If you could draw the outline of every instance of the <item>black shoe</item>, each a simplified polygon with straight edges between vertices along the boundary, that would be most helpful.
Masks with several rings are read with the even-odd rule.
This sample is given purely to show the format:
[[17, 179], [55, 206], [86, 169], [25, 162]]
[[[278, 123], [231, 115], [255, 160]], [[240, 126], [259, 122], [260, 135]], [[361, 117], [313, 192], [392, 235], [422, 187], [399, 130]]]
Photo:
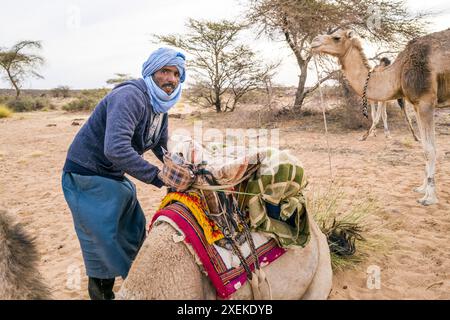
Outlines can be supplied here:
[[88, 285], [88, 289], [89, 295], [91, 300], [114, 300], [115, 296], [113, 290], [115, 279], [103, 279], [93, 278], [89, 277]]

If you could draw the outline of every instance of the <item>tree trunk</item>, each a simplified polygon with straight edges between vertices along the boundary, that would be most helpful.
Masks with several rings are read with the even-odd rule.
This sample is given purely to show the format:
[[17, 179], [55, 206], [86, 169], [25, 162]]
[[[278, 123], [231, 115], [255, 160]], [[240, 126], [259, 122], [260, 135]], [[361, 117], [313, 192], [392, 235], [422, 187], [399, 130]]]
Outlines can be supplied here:
[[307, 62], [300, 67], [300, 71], [301, 73], [299, 77], [299, 81], [296, 93], [294, 105], [294, 110], [299, 111], [301, 110], [302, 105], [305, 98], [305, 96], [304, 92], [307, 75]]
[[221, 105], [220, 89], [216, 89], [215, 92], [215, 102], [214, 104], [216, 108], [216, 112], [218, 113], [222, 112]]
[[9, 69], [6, 69], [7, 74], [9, 79], [11, 83], [14, 87], [16, 91], [16, 99], [18, 99], [21, 91], [20, 90], [19, 86], [17, 85], [12, 76], [10, 73]]
[[217, 100], [215, 104], [216, 110], [217, 113], [221, 113], [222, 109], [221, 111], [221, 104], [219, 100]]
[[17, 83], [13, 82], [13, 85], [16, 91], [16, 99], [18, 99], [21, 91], [20, 92], [20, 88], [15, 84]]

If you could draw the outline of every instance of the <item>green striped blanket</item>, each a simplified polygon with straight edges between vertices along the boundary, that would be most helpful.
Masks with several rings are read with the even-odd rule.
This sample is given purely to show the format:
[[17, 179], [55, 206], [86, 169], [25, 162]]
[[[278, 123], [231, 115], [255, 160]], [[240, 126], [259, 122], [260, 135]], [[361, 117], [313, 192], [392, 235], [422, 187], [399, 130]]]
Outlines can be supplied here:
[[[264, 233], [276, 239], [279, 245], [284, 248], [295, 247], [303, 247], [308, 243], [310, 235], [308, 217], [305, 199], [301, 191], [306, 187], [307, 182], [303, 169], [298, 160], [286, 151], [271, 149], [268, 153], [267, 157], [264, 159], [258, 172], [244, 185], [239, 186], [241, 191], [245, 190], [245, 195], [240, 196], [239, 202], [244, 208], [248, 208], [251, 225], [253, 230]], [[276, 219], [269, 216], [267, 210], [266, 203], [280, 207], [280, 218]], [[296, 216], [292, 218], [295, 222], [295, 227], [294, 227], [285, 222], [292, 217], [292, 214]]]

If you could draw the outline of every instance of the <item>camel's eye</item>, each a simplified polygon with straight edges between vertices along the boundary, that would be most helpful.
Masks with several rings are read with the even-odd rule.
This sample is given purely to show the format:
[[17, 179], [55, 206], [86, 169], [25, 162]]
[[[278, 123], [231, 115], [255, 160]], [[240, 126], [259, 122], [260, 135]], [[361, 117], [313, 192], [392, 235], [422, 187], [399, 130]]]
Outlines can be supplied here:
[[341, 37], [335, 36], [337, 37], [333, 37], [333, 40], [337, 42], [340, 41]]

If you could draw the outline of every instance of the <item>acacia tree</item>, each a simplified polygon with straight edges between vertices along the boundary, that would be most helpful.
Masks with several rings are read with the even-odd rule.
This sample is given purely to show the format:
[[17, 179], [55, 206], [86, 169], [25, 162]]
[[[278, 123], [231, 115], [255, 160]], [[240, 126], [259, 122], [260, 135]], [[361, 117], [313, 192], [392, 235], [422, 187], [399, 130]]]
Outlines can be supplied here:
[[112, 85], [117, 85], [121, 83], [132, 79], [133, 77], [129, 74], [119, 73], [115, 73], [115, 78], [108, 79], [106, 82], [107, 84]]
[[[405, 41], [417, 36], [423, 34], [426, 24], [425, 17], [429, 14], [423, 13], [409, 14], [404, 0], [270, 0], [248, 0], [247, 19], [259, 27], [259, 35], [266, 34], [270, 39], [286, 41], [293, 53], [300, 69], [299, 79], [293, 109], [300, 109], [306, 96], [314, 90], [305, 90], [305, 85], [308, 73], [308, 66], [313, 56], [311, 50], [311, 41], [318, 35], [340, 26], [354, 29], [369, 42], [394, 48], [403, 45]], [[319, 80], [319, 84], [331, 77], [329, 73]]]
[[238, 34], [245, 29], [246, 25], [224, 20], [217, 22], [189, 19], [186, 25], [188, 32], [184, 35], [154, 35], [155, 42], [161, 42], [181, 49], [192, 55], [193, 59], [188, 61], [188, 65], [196, 81], [193, 92], [209, 106], [214, 106], [217, 112], [233, 111], [241, 98], [247, 93], [260, 87], [266, 79], [272, 76], [277, 64], [265, 65], [247, 45], [238, 43]]
[[20, 41], [9, 49], [0, 48], [0, 65], [5, 73], [5, 79], [10, 82], [16, 91], [16, 98], [18, 98], [20, 94], [20, 87], [27, 76], [33, 76], [41, 79], [44, 77], [37, 72], [38, 67], [44, 64], [44, 58], [36, 54], [29, 53], [25, 53], [24, 50], [29, 49], [41, 49], [42, 45], [40, 41], [31, 41], [28, 40], [24, 41]]

